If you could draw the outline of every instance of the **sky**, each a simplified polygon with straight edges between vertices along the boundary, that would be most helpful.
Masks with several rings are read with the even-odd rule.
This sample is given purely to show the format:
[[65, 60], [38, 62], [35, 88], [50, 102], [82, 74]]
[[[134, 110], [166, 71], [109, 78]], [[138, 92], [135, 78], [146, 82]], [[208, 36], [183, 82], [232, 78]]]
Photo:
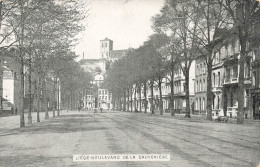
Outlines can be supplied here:
[[75, 48], [76, 55], [79, 55], [79, 60], [83, 58], [83, 51], [84, 53], [84, 59], [96, 59], [101, 58], [100, 52], [100, 40], [106, 39], [106, 37], [114, 41], [114, 50], [126, 49], [130, 47], [137, 48], [144, 43], [153, 32], [152, 27], [151, 29], [152, 23], [151, 18], [160, 12], [160, 10], [163, 6], [164, 0], [89, 0], [89, 15], [86, 21], [87, 26], [85, 31], [80, 34], [80, 39], [78, 44]]

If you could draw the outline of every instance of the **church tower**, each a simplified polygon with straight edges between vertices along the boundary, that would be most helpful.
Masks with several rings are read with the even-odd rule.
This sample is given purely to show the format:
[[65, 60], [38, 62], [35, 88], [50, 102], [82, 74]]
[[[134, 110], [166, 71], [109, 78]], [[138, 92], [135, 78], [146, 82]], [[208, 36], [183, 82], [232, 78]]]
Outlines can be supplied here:
[[105, 40], [100, 40], [100, 46], [101, 58], [109, 61], [110, 57], [110, 51], [113, 50], [113, 41], [107, 38], [103, 39]]

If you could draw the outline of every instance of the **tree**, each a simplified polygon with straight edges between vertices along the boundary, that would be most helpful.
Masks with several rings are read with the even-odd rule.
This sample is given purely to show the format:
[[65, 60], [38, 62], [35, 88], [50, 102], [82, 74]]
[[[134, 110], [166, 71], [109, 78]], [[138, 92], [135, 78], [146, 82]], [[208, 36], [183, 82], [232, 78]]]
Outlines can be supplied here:
[[161, 31], [165, 31], [170, 36], [180, 42], [177, 50], [179, 51], [178, 57], [179, 61], [179, 65], [185, 77], [185, 89], [186, 109], [186, 113], [185, 117], [190, 117], [189, 86], [189, 73], [191, 65], [197, 54], [198, 42], [197, 34], [199, 19], [199, 15], [197, 15], [192, 20], [189, 16], [194, 10], [194, 2], [174, 0], [167, 0], [164, 7], [162, 8], [160, 16], [158, 17], [159, 21], [157, 28], [161, 29]]
[[215, 53], [232, 37], [232, 33], [226, 31], [226, 27], [228, 26], [229, 22], [229, 18], [226, 11], [224, 9], [218, 2], [217, 0], [204, 0], [202, 1], [197, 1], [196, 5], [194, 5], [193, 11], [188, 17], [192, 19], [196, 19], [198, 15], [201, 16], [199, 20], [196, 37], [198, 38], [199, 47], [197, 48], [199, 56], [203, 57], [206, 63], [207, 67], [207, 119], [210, 120], [212, 119], [212, 108], [213, 94], [211, 89], [212, 87], [212, 71], [213, 61], [215, 57]]
[[248, 54], [249, 49], [248, 45], [254, 28], [260, 22], [258, 22], [260, 15], [260, 10], [259, 1], [253, 0], [242, 1], [240, 0], [227, 0], [223, 1], [219, 0], [219, 2], [225, 9], [229, 14], [233, 22], [235, 31], [238, 37], [240, 44], [240, 49], [239, 70], [238, 91], [239, 96], [238, 97], [238, 105], [237, 120], [237, 124], [243, 124], [244, 120], [244, 95], [244, 82], [244, 68], [245, 60]]

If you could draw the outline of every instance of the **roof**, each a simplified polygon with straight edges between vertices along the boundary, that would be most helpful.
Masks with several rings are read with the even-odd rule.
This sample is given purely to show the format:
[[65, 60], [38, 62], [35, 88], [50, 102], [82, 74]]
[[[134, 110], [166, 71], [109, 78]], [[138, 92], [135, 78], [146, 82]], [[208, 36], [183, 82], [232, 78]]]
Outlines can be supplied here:
[[104, 61], [103, 59], [83, 59], [79, 61], [79, 64], [84, 65], [82, 64], [96, 63]]
[[111, 53], [110, 56], [112, 58], [120, 58], [126, 55], [127, 50], [113, 50], [109, 53]]
[[114, 42], [106, 37], [105, 39], [99, 41], [111, 41]]

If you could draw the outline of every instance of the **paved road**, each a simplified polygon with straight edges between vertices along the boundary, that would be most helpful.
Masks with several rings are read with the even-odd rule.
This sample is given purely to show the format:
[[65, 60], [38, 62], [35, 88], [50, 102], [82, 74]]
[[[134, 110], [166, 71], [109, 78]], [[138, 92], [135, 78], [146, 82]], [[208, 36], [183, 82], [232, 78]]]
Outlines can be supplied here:
[[[90, 112], [70, 112], [58, 117], [47, 120], [22, 129], [9, 129], [9, 133], [0, 133], [0, 166], [71, 166], [76, 166], [125, 167], [138, 167], [142, 166], [149, 167], [168, 166], [185, 167], [202, 166], [209, 167], [218, 166], [255, 167], [260, 161], [260, 126], [259, 122], [252, 124], [242, 125], [219, 123], [215, 123], [197, 120], [182, 120], [170, 117], [151, 116], [140, 113], [110, 112], [94, 114]], [[164, 162], [72, 162], [72, 156], [78, 154], [128, 154], [170, 154], [172, 161]]]

